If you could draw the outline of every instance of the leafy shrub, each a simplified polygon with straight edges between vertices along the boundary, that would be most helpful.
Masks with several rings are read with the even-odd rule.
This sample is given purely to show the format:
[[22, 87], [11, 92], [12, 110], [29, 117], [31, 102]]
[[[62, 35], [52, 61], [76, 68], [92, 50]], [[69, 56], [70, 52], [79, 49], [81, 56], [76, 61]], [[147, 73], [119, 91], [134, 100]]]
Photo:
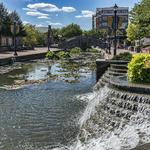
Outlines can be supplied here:
[[59, 59], [59, 58], [54, 52], [50, 51], [48, 51], [46, 55], [46, 58], [51, 59]]
[[46, 58], [51, 59], [55, 58], [54, 57], [54, 52], [50, 51], [49, 50], [46, 54]]
[[125, 53], [121, 53], [113, 57], [113, 60], [121, 60], [130, 61], [132, 58], [132, 54], [128, 52], [123, 52]]
[[65, 56], [65, 52], [63, 51], [59, 51], [61, 52], [58, 52], [57, 56], [60, 58], [64, 58]]
[[97, 53], [99, 51], [95, 48], [90, 48], [86, 50], [93, 53]]
[[65, 54], [65, 58], [70, 58], [71, 57], [69, 53], [70, 52], [66, 52]]
[[69, 58], [70, 57], [69, 52], [60, 51], [57, 55], [60, 59], [65, 58]]
[[72, 48], [70, 51], [70, 56], [77, 56], [81, 53], [81, 49], [78, 47], [74, 47], [76, 48]]
[[150, 83], [150, 54], [138, 54], [134, 55], [131, 61], [128, 65], [128, 75], [129, 81], [134, 82], [139, 82]]

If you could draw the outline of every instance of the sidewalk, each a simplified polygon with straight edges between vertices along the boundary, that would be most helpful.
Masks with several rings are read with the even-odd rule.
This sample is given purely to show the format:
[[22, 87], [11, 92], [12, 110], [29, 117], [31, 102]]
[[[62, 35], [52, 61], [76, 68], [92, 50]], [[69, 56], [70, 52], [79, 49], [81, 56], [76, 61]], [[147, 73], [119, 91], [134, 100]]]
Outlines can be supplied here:
[[[105, 53], [105, 56], [104, 54], [105, 59], [112, 59], [113, 57], [114, 50], [115, 49], [111, 48], [111, 54]], [[132, 52], [129, 50], [121, 49], [117, 49], [117, 55], [121, 53], [128, 52], [132, 54], [135, 54], [137, 52]]]
[[[19, 51], [17, 52], [18, 56], [25, 56], [39, 54], [43, 54], [47, 52], [47, 50], [48, 52], [47, 47], [42, 47], [44, 48], [35, 48], [35, 50], [27, 50]], [[8, 52], [0, 52], [0, 59], [3, 59], [10, 58], [14, 57], [14, 53], [12, 50], [11, 52], [7, 51]], [[51, 51], [59, 51], [59, 49], [55, 48], [51, 48]]]

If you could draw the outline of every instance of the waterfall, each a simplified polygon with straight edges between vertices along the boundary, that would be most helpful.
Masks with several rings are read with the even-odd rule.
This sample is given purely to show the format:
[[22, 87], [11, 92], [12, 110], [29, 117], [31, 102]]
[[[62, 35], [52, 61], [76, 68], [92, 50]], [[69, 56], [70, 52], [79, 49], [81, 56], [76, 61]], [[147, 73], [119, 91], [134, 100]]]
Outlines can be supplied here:
[[99, 101], [101, 101], [106, 98], [108, 91], [108, 89], [105, 85], [105, 87], [97, 92], [98, 91], [93, 91], [93, 94], [89, 97], [88, 97], [89, 99], [88, 104], [85, 111], [81, 117], [79, 121], [80, 126], [82, 126], [90, 117], [95, 111], [96, 106], [101, 102]]
[[150, 113], [150, 97], [147, 95], [141, 95], [119, 91], [112, 89], [110, 89], [106, 86], [96, 91], [94, 91], [92, 95], [86, 97], [88, 100], [88, 104], [83, 114], [79, 120], [80, 130], [76, 143], [68, 149], [75, 150], [119, 150], [123, 149], [127, 150], [131, 149], [135, 147], [139, 144], [144, 144], [150, 142], [150, 121], [149, 117]]

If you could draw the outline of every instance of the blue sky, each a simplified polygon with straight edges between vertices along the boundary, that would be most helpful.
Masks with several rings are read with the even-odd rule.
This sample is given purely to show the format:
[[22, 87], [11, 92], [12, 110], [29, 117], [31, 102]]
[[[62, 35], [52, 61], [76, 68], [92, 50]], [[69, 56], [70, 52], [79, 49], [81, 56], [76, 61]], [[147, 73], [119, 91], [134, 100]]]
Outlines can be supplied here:
[[10, 12], [11, 11], [16, 10], [24, 23], [30, 23], [39, 26], [46, 26], [50, 24], [54, 27], [62, 27], [71, 23], [76, 23], [80, 25], [82, 29], [90, 29], [92, 26], [91, 16], [95, 11], [97, 7], [108, 7], [112, 6], [116, 3], [118, 6], [122, 6], [129, 7], [130, 9], [140, 0], [0, 0], [0, 2], [3, 2]]

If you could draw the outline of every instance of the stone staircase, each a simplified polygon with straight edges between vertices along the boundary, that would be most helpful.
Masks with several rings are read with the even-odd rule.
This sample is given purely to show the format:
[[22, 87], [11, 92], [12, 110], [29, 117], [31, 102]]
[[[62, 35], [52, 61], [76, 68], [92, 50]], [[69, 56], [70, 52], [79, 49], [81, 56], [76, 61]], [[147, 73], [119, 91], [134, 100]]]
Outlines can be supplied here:
[[101, 86], [103, 86], [110, 83], [111, 78], [115, 76], [115, 77], [118, 76], [126, 76], [127, 72], [127, 65], [123, 64], [110, 64], [110, 66], [107, 70], [102, 76], [98, 82], [96, 86], [97, 86], [98, 90]]

